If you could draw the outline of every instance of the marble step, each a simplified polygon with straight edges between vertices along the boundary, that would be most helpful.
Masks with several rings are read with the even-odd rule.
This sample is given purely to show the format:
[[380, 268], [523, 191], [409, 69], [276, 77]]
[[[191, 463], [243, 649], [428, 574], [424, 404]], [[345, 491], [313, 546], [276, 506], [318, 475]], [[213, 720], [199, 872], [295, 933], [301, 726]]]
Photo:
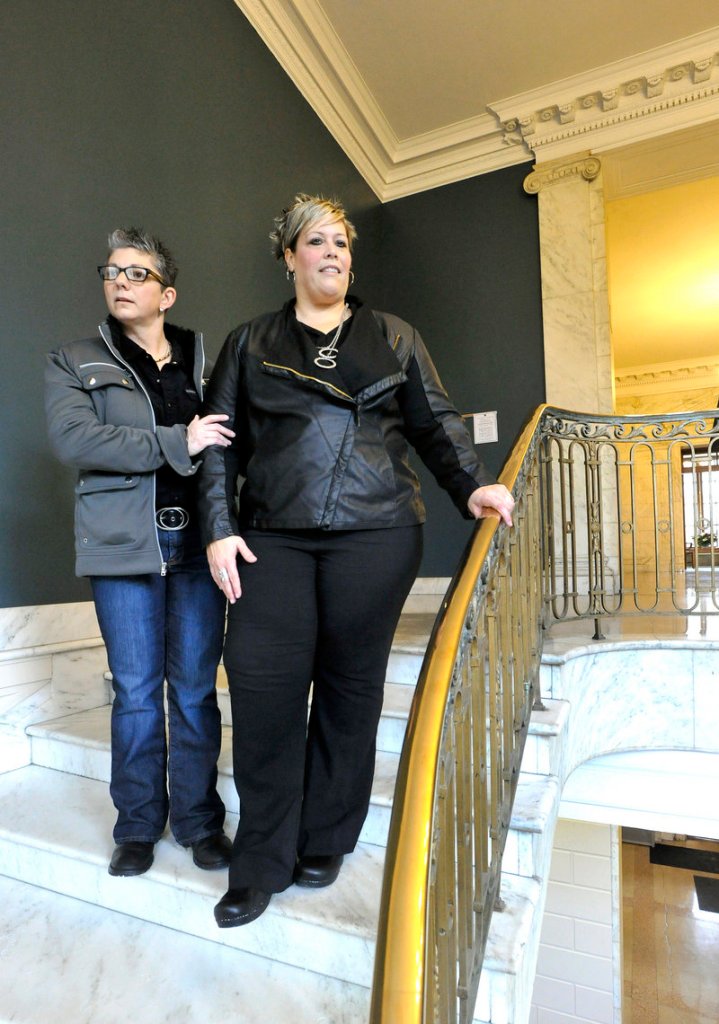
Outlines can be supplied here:
[[[227, 872], [202, 872], [193, 865], [190, 854], [167, 835], [157, 844], [154, 864], [147, 874], [134, 878], [112, 878], [106, 869], [113, 846], [111, 836], [114, 814], [105, 783], [33, 765], [0, 776], [0, 874], [217, 944], [365, 987], [370, 986], [384, 851], [379, 847], [363, 843], [349, 856], [335, 885], [316, 891], [293, 887], [273, 897], [267, 911], [253, 924], [235, 929], [218, 929], [213, 918], [213, 906], [226, 890]], [[227, 816], [230, 834], [236, 825], [236, 816]]]
[[[111, 879], [106, 870], [113, 814], [105, 783], [79, 778], [56, 771], [46, 771], [41, 780], [24, 779], [21, 771], [0, 778], [0, 871], [104, 907], [148, 919], [151, 923], [188, 931], [187, 941], [195, 941], [203, 951], [205, 939], [256, 956], [280, 959], [298, 967], [332, 974], [325, 982], [312, 981], [323, 993], [343, 983], [353, 986], [347, 997], [357, 1015], [346, 1020], [364, 1021], [376, 922], [376, 903], [380, 884], [382, 851], [363, 845], [349, 858], [336, 886], [312, 896], [323, 898], [326, 907], [309, 906], [345, 920], [354, 918], [351, 910], [341, 909], [348, 897], [342, 887], [360, 885], [371, 913], [358, 915], [348, 938], [326, 919], [297, 921], [297, 904], [307, 892], [295, 889], [274, 898], [264, 917], [248, 928], [220, 931], [211, 918], [211, 907], [224, 889], [224, 871], [217, 875], [200, 872], [192, 866], [189, 856], [168, 837], [159, 844], [156, 863], [146, 877], [126, 880]], [[546, 876], [557, 781], [544, 774], [521, 773], [503, 864], [502, 894], [506, 910], [493, 918], [475, 1021], [512, 1022], [507, 1013], [528, 983], [526, 964], [522, 966], [522, 949], [539, 911], [538, 880]], [[45, 729], [33, 726], [33, 743], [56, 765], [69, 753], [73, 771], [86, 771], [85, 758], [107, 764], [107, 721], [109, 708], [104, 708], [105, 736], [98, 735], [90, 713], [78, 721], [60, 720]], [[533, 715], [531, 730], [539, 749], [554, 742], [565, 703], [556, 701], [549, 711]], [[23, 825], [21, 810], [31, 806], [37, 808], [32, 819], [51, 823], [55, 809], [66, 808], [54, 830], [56, 835], [70, 834], [79, 850], [57, 850], [52, 828]], [[318, 957], [302, 952], [314, 938], [320, 943]], [[130, 899], [116, 899], [117, 883], [126, 885]], [[535, 752], [534, 760], [547, 766], [552, 756]], [[336, 1024], [345, 1020], [336, 1009], [326, 1019]], [[397, 759], [385, 782], [391, 790]], [[15, 798], [11, 777], [23, 787]], [[88, 829], [92, 832], [92, 844], [82, 838]], [[230, 815], [227, 829], [231, 833], [236, 820]], [[178, 908], [190, 919], [177, 920]], [[41, 807], [47, 796], [51, 810]], [[274, 965], [276, 971], [293, 969]], [[341, 907], [332, 906], [337, 897]]]
[[[200, 973], [216, 965], [223, 983], [235, 980], [228, 997], [238, 999], [231, 1018], [242, 1024], [290, 1018], [272, 1012], [267, 993], [263, 1018], [245, 1011], [245, 993], [240, 980], [258, 957], [257, 976], [274, 978], [271, 997], [285, 1003], [295, 997], [293, 986], [299, 983], [298, 1008], [318, 998], [328, 1014], [324, 1018], [315, 1004], [315, 1022], [359, 1024], [366, 1019], [384, 851], [362, 843], [348, 858], [337, 882], [327, 889], [314, 892], [293, 887], [274, 897], [264, 915], [247, 927], [222, 930], [215, 925], [211, 909], [226, 887], [226, 872], [201, 872], [192, 865], [190, 854], [167, 836], [156, 846], [156, 859], [148, 874], [135, 878], [112, 878], [107, 872], [113, 815], [105, 783], [31, 765], [0, 777], [0, 872], [10, 878], [51, 892], [44, 897], [45, 911], [60, 929], [56, 893], [80, 902], [62, 911], [83, 922], [80, 932], [67, 932], [57, 946], [51, 940], [52, 932], [43, 932], [58, 958], [70, 968], [69, 946], [83, 950], [81, 964], [97, 970], [110, 961], [87, 998], [123, 973], [129, 992], [121, 1010], [146, 997], [139, 992], [163, 992], [148, 964], [136, 975], [131, 970], [144, 941], [166, 952], [177, 948], [180, 959], [194, 964], [187, 978], [197, 980], [206, 1020], [227, 1018], [209, 1014]], [[502, 1008], [513, 1000], [513, 988], [539, 898], [538, 880], [506, 873], [502, 880], [503, 913], [493, 915], [475, 1020], [511, 1024]], [[16, 931], [13, 914], [5, 914], [0, 930], [2, 947], [17, 950], [7, 939]], [[45, 977], [44, 987], [71, 1001], [85, 997]], [[46, 924], [38, 908], [43, 896], [25, 892], [19, 898]], [[98, 1019], [71, 1008], [61, 1019], [94, 1022]], [[122, 935], [138, 936], [128, 950], [122, 945]], [[238, 954], [237, 973], [233, 975], [233, 956]], [[15, 985], [13, 998], [24, 999]], [[291, 1018], [304, 1024], [300, 1011]], [[336, 998], [341, 1009], [329, 1007]], [[230, 815], [228, 830], [236, 823]]]
[[529, 731], [523, 753], [521, 768], [523, 773], [531, 773], [564, 777], [562, 766], [562, 757], [563, 745], [559, 739], [568, 722], [571, 707], [569, 701], [544, 697], [542, 710], [534, 710], [531, 715]]
[[269, 960], [84, 902], [8, 878], [0, 878], [2, 968], [0, 972], [0, 1020], [36, 1024], [64, 1021], [76, 1024], [160, 1024], [165, 1021], [191, 1024], [291, 1022], [295, 1024], [356, 1024], [368, 1020], [370, 989]]
[[555, 776], [528, 774], [522, 772], [519, 776], [502, 862], [503, 875], [511, 874], [525, 878], [542, 877], [547, 869], [547, 835], [552, 836], [561, 796], [558, 780]]
[[387, 682], [415, 686], [435, 620], [435, 614], [414, 613], [401, 615], [394, 638], [388, 666]]
[[[32, 762], [36, 765], [90, 778], [107, 783], [110, 777], [110, 705], [29, 727], [26, 731], [31, 738]], [[538, 874], [538, 855], [542, 833], [555, 815], [558, 797], [556, 777], [547, 775], [525, 773], [520, 774], [503, 861], [504, 871], [528, 877]], [[385, 846], [387, 841], [399, 755], [378, 750], [370, 807], [360, 838], [361, 842]], [[218, 789], [229, 812], [238, 813], [238, 800], [232, 777], [231, 732], [225, 726], [221, 753], [218, 765]]]
[[[105, 706], [28, 727], [27, 732], [31, 739], [32, 764], [108, 783], [110, 778], [110, 704]], [[362, 842], [386, 846], [395, 781], [399, 760], [399, 754], [378, 751], [370, 808], [360, 838]], [[231, 730], [224, 726], [221, 752], [218, 764], [218, 790], [229, 812], [239, 813], [238, 799], [232, 776]]]
[[527, 1018], [521, 1014], [521, 1007], [528, 1007], [534, 975], [533, 962], [536, 951], [529, 953], [538, 941], [539, 921], [543, 908], [543, 888], [541, 880], [503, 875], [500, 887], [500, 896], [505, 909], [493, 914], [487, 943], [472, 1024], [519, 1024]]
[[[401, 752], [405, 731], [414, 692], [414, 688], [405, 683], [389, 683], [385, 683], [383, 709], [379, 724], [377, 736], [377, 749], [397, 754]], [[218, 674], [217, 696], [223, 727], [231, 727], [231, 711], [230, 698], [222, 668]], [[111, 673], [106, 672], [105, 677], [109, 685], [111, 681]]]

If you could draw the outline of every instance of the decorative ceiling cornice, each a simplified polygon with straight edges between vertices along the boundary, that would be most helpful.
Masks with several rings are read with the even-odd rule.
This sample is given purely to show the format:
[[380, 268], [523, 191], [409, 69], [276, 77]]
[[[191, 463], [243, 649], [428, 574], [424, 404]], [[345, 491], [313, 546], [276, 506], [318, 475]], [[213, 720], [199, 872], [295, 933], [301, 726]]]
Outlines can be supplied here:
[[706, 387], [719, 387], [719, 360], [692, 360], [676, 361], [632, 367], [615, 373], [615, 386], [617, 394], [663, 393], [675, 390], [680, 386], [690, 389]]
[[407, 139], [399, 140], [317, 0], [234, 0], [256, 31], [379, 199], [384, 202], [529, 160], [546, 161], [581, 152], [594, 152], [719, 118], [719, 29], [530, 92], [490, 104], [490, 112]]
[[719, 30], [715, 29], [533, 91], [490, 104], [490, 108], [497, 117], [508, 145], [524, 144], [532, 150], [538, 162], [561, 158], [581, 150], [597, 152], [719, 118]]

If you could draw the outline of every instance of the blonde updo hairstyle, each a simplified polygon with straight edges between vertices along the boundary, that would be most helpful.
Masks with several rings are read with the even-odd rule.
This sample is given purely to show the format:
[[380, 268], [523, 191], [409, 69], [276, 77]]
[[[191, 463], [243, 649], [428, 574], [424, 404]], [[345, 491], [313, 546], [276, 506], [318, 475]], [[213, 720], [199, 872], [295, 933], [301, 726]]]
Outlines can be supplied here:
[[278, 261], [283, 261], [286, 248], [295, 251], [298, 237], [305, 228], [328, 216], [342, 222], [347, 235], [350, 253], [357, 236], [356, 229], [349, 219], [341, 203], [337, 200], [302, 193], [298, 193], [289, 207], [282, 211], [281, 215], [274, 220], [275, 227], [269, 236], [272, 243], [271, 251]]

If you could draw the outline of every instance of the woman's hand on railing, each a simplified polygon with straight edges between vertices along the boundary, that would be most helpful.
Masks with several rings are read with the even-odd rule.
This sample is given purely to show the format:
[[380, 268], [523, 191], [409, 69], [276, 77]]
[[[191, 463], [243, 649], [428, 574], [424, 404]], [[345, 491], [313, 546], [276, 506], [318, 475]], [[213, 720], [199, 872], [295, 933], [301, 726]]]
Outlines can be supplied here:
[[509, 490], [502, 484], [493, 484], [477, 488], [470, 496], [467, 503], [470, 512], [475, 519], [496, 516], [505, 522], [508, 526], [512, 526], [512, 512], [514, 508], [515, 502]]

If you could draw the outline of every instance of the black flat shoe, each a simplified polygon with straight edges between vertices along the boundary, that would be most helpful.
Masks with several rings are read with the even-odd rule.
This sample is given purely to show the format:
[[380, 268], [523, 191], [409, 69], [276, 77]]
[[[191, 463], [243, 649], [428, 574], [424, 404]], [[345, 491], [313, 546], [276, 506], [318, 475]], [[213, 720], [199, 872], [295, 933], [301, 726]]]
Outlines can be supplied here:
[[339, 855], [326, 855], [304, 856], [299, 858], [294, 871], [294, 881], [296, 885], [303, 887], [312, 887], [316, 888], [329, 886], [337, 879], [345, 856]]
[[259, 917], [267, 907], [271, 899], [272, 894], [250, 887], [241, 888], [228, 890], [215, 907], [214, 914], [217, 923], [220, 928], [235, 927], [249, 923]]
[[199, 840], [191, 844], [194, 865], [205, 870], [217, 870], [228, 866], [231, 860], [232, 848], [232, 841], [223, 833], [217, 833]]
[[118, 844], [113, 852], [108, 869], [109, 874], [113, 876], [134, 876], [142, 874], [147, 871], [154, 861], [154, 844], [152, 843], [130, 841]]

